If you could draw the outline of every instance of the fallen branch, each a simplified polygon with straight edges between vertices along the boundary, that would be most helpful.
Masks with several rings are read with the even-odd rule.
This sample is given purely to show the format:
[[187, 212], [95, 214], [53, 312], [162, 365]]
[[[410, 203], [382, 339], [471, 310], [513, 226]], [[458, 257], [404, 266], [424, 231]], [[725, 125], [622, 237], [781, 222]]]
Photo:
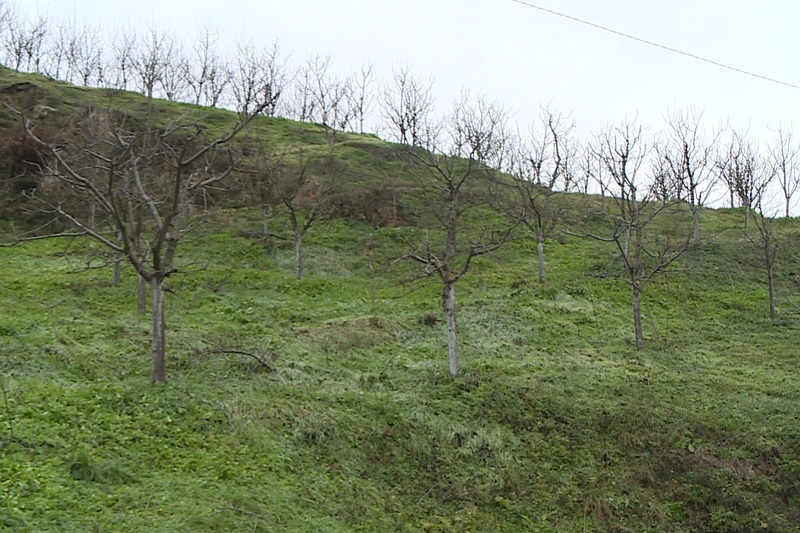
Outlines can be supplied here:
[[216, 350], [212, 350], [213, 353], [225, 354], [226, 355], [243, 355], [251, 358], [258, 362], [262, 366], [268, 370], [272, 372], [278, 371], [276, 367], [272, 362], [265, 359], [261, 356], [250, 352], [239, 350], [218, 349]]

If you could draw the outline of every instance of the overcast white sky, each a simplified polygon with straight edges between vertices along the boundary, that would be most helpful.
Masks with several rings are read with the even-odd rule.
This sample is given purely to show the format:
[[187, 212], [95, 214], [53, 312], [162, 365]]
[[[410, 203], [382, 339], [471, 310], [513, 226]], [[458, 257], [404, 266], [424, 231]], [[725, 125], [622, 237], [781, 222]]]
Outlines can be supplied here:
[[[800, 90], [761, 81], [663, 51], [504, 0], [140, 0], [132, 2], [110, 2], [106, 0], [21, 0], [22, 7], [45, 15], [51, 20], [103, 25], [108, 32], [151, 24], [172, 31], [189, 44], [204, 24], [219, 33], [221, 42], [232, 47], [236, 40], [252, 39], [256, 44], [268, 44], [278, 39], [283, 51], [297, 64], [314, 53], [329, 54], [342, 74], [357, 68], [366, 58], [372, 60], [381, 79], [389, 79], [392, 67], [407, 63], [414, 72], [435, 77], [438, 107], [444, 108], [463, 86], [502, 101], [523, 125], [537, 113], [540, 104], [572, 115], [582, 132], [595, 131], [605, 122], [638, 116], [640, 123], [655, 130], [661, 127], [663, 114], [668, 108], [702, 106], [709, 126], [726, 119], [760, 136], [767, 136], [767, 127], [800, 123]], [[800, 85], [800, 63], [796, 60], [800, 47], [800, 2], [785, 0], [742, 1], [654, 0], [530, 0], [536, 4], [734, 66]]]

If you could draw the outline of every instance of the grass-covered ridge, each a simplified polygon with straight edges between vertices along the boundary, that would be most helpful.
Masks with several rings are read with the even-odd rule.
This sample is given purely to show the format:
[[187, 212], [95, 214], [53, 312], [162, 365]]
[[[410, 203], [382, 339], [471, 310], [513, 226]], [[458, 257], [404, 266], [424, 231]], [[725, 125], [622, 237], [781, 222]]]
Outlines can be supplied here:
[[[181, 249], [181, 274], [171, 278], [168, 299], [168, 384], [151, 386], [148, 365], [149, 318], [136, 314], [134, 272], [124, 269], [122, 287], [112, 287], [110, 269], [84, 269], [98, 247], [84, 239], [39, 241], [0, 250], [0, 369], [4, 394], [0, 408], [0, 525], [16, 531], [800, 531], [800, 378], [797, 374], [798, 305], [794, 256], [799, 228], [793, 219], [776, 222], [786, 243], [777, 266], [780, 319], [768, 321], [766, 287], [758, 251], [742, 236], [740, 210], [702, 211], [706, 240], [650, 285], [644, 304], [647, 345], [642, 353], [633, 348], [629, 291], [612, 245], [570, 235], [546, 243], [549, 280], [543, 288], [535, 281], [536, 243], [523, 235], [497, 253], [479, 258], [459, 287], [463, 376], [448, 378], [439, 285], [413, 291], [401, 283], [414, 275], [409, 264], [393, 262], [425, 227], [374, 228], [357, 221], [334, 218], [312, 229], [306, 240], [307, 276], [294, 280], [291, 243], [279, 239], [267, 247], [256, 238], [262, 220], [255, 209], [219, 209]], [[394, 168], [382, 154], [391, 147], [372, 137], [349, 136], [337, 147], [342, 175], [354, 176], [369, 187]], [[300, 126], [288, 121], [265, 121], [266, 140], [296, 135]], [[661, 227], [688, 221], [686, 208], [670, 212]], [[287, 220], [278, 214], [273, 231], [287, 233]], [[309, 126], [309, 145], [327, 149]], [[596, 200], [574, 197], [575, 206]], [[373, 248], [374, 279], [367, 251]]]

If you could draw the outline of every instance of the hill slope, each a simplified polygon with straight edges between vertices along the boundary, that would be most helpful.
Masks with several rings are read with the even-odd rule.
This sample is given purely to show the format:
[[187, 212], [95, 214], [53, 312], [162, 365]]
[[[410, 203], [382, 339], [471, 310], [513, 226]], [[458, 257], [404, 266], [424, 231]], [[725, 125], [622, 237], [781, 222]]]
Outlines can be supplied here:
[[[738, 210], [703, 211], [703, 229], [714, 238], [682, 257], [679, 267], [650, 286], [645, 305], [648, 343], [644, 352], [633, 349], [629, 288], [621, 278], [614, 250], [605, 243], [569, 236], [546, 245], [550, 277], [545, 288], [535, 283], [535, 244], [522, 236], [494, 255], [481, 257], [459, 287], [464, 374], [448, 378], [439, 286], [431, 285], [409, 293], [410, 265], [392, 262], [424, 228], [373, 228], [355, 220], [332, 219], [308, 233], [306, 278], [293, 280], [291, 246], [280, 239], [268, 246], [247, 236], [259, 233], [260, 213], [245, 209], [216, 209], [204, 229], [181, 249], [186, 274], [172, 278], [168, 299], [169, 383], [156, 388], [148, 381], [148, 319], [136, 314], [134, 272], [124, 269], [122, 286], [113, 288], [109, 269], [85, 269], [98, 251], [88, 240], [49, 240], [0, 249], [0, 361], [4, 398], [0, 410], [0, 524], [13, 531], [800, 531], [800, 392], [797, 300], [791, 261], [800, 228], [794, 220], [781, 221], [779, 229], [787, 240], [778, 271], [780, 320], [768, 321], [765, 284], [756, 250], [742, 237]], [[391, 164], [373, 153], [391, 148], [373, 137], [348, 136], [339, 149], [352, 155], [348, 173], [363, 177], [367, 190]], [[281, 131], [299, 131], [299, 125], [275, 120], [256, 133], [278, 143]], [[58, 106], [52, 82], [34, 78]], [[277, 215], [274, 231], [288, 233], [285, 215]], [[367, 248], [375, 248], [371, 269]]]

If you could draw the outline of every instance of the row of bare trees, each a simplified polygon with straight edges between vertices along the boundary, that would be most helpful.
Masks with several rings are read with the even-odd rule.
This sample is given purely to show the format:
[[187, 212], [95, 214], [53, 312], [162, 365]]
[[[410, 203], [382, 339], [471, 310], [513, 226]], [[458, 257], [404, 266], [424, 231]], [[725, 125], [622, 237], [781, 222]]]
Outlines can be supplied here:
[[187, 50], [181, 41], [162, 29], [150, 28], [143, 31], [125, 30], [119, 32], [108, 42], [98, 27], [52, 24], [44, 17], [28, 20], [20, 16], [14, 3], [0, 3], [0, 63], [16, 70], [40, 73], [58, 79], [81, 85], [138, 91], [150, 98], [161, 98], [207, 106], [232, 108], [246, 117], [260, 100], [269, 102], [262, 112], [270, 116], [280, 115], [304, 122], [318, 122], [329, 128], [334, 135], [336, 131], [354, 131], [363, 133], [368, 129], [376, 101], [376, 77], [371, 63], [366, 62], [355, 72], [343, 77], [334, 74], [330, 57], [316, 54], [293, 71], [277, 43], [261, 49], [250, 41], [238, 42], [232, 59], [220, 51], [218, 35], [205, 27]]
[[[379, 84], [372, 64], [366, 61], [357, 71], [343, 77], [334, 69], [330, 56], [314, 55], [292, 69], [277, 43], [261, 48], [249, 41], [239, 42], [232, 59], [220, 51], [218, 35], [206, 28], [200, 32], [188, 51], [182, 42], [165, 31], [153, 28], [138, 33], [130, 29], [116, 33], [109, 44], [98, 27], [53, 24], [43, 17], [31, 21], [20, 16], [13, 3], [0, 2], [0, 62], [14, 69], [33, 71], [80, 84], [139, 91], [151, 99], [157, 97], [203, 105], [228, 107], [247, 117], [257, 102], [266, 101], [263, 114], [322, 124], [326, 134], [330, 159], [340, 133], [347, 131], [364, 132], [371, 129], [403, 145], [420, 146], [430, 122], [438, 119], [432, 79], [415, 74], [407, 65], [395, 68], [389, 81]], [[657, 194], [685, 201], [693, 213], [693, 241], [700, 239], [700, 207], [717, 203], [727, 194], [731, 205], [744, 205], [748, 218], [757, 194], [748, 169], [725, 168], [724, 163], [737, 153], [742, 159], [760, 151], [745, 133], [722, 127], [710, 132], [704, 125], [701, 110], [676, 110], [668, 114], [664, 131], [654, 143], [658, 163]], [[570, 171], [574, 167], [593, 164], [589, 150], [570, 159], [571, 154], [555, 154], [555, 169], [536, 168], [535, 160], [550, 156], [542, 151], [548, 144], [546, 137], [562, 133], [540, 124], [526, 135], [534, 163], [516, 165], [518, 171], [531, 176], [538, 184], [549, 178], [548, 190], [598, 192], [594, 181], [585, 178], [586, 174]], [[788, 217], [798, 185], [798, 145], [790, 129], [780, 128], [767, 150], [767, 157], [762, 163], [778, 170], [771, 187], [779, 187], [784, 199], [784, 214]], [[558, 126], [570, 134], [558, 143], [573, 142], [574, 127], [565, 117]], [[547, 233], [545, 226], [536, 231]]]
[[[758, 231], [753, 240], [763, 247], [770, 288], [770, 310], [774, 317], [773, 276], [777, 245], [766, 205], [768, 185], [793, 169], [768, 163], [778, 152], [760, 156], [742, 134], [732, 131], [724, 152], [715, 152], [713, 167], [690, 171], [688, 141], [670, 151], [661, 136], [649, 136], [635, 123], [611, 124], [581, 148], [575, 139], [569, 118], [543, 109], [539, 120], [523, 135], [511, 131], [508, 112], [497, 101], [463, 92], [443, 120], [427, 117], [411, 141], [399, 150], [417, 184], [416, 194], [425, 202], [441, 230], [412, 243], [406, 256], [423, 266], [418, 279], [433, 279], [442, 285], [442, 306], [447, 321], [449, 373], [459, 373], [456, 285], [468, 274], [474, 258], [498, 249], [523, 225], [537, 242], [538, 281], [545, 283], [545, 244], [562, 226], [568, 204], [562, 191], [591, 183], [603, 193], [602, 223], [588, 224], [580, 235], [613, 243], [630, 289], [636, 348], [644, 347], [641, 304], [647, 285], [697, 242], [696, 212], [692, 207], [694, 226], [673, 235], [651, 225], [668, 208], [690, 203], [691, 193], [664, 192], [667, 184], [702, 190], [700, 176], [727, 180], [747, 193]], [[273, 208], [283, 206], [288, 214], [295, 242], [297, 279], [302, 275], [302, 241], [311, 226], [329, 211], [330, 185], [321, 183], [312, 175], [310, 160], [302, 145], [284, 147], [280, 153], [270, 152], [268, 146], [245, 162], [231, 143], [273, 100], [269, 92], [257, 92], [254, 106], [221, 139], [204, 139], [201, 124], [181, 118], [166, 125], [134, 128], [124, 113], [106, 109], [87, 109], [75, 122], [69, 143], [38, 137], [36, 121], [20, 111], [24, 131], [46, 155], [41, 171], [48, 178], [35, 193], [42, 205], [131, 264], [141, 280], [151, 285], [153, 381], [165, 380], [165, 347], [164, 288], [166, 279], [177, 271], [176, 256], [181, 237], [198, 221], [190, 212], [207, 189], [223, 185], [236, 175], [246, 177], [264, 212], [264, 239], [270, 238], [269, 222]], [[470, 213], [481, 208], [503, 214], [489, 223], [463, 222]]]
[[[443, 288], [443, 309], [447, 318], [450, 373], [458, 373], [455, 284], [467, 274], [472, 258], [503, 245], [517, 226], [526, 226], [537, 245], [538, 280], [545, 284], [544, 243], [563, 228], [562, 221], [576, 205], [558, 191], [593, 188], [604, 195], [603, 223], [587, 226], [580, 235], [613, 243], [630, 289], [636, 348], [644, 348], [641, 302], [648, 284], [672, 265], [685, 251], [701, 245], [699, 223], [701, 210], [720, 183], [727, 184], [745, 208], [744, 230], [753, 219], [758, 231], [744, 235], [763, 251], [770, 296], [770, 317], [775, 317], [774, 266], [779, 245], [771, 224], [780, 207], [787, 210], [799, 176], [790, 132], [780, 130], [775, 144], [764, 154], [742, 133], [731, 129], [720, 133], [709, 143], [702, 134], [699, 113], [678, 112], [670, 116], [668, 133], [649, 136], [637, 123], [623, 122], [607, 126], [582, 148], [574, 139], [572, 122], [565, 116], [545, 110], [524, 135], [511, 133], [506, 112], [497, 102], [461, 96], [445, 121], [426, 123], [417, 143], [407, 140], [409, 153], [421, 164], [423, 190], [432, 195], [445, 240], [437, 245], [427, 238], [406, 256], [424, 265], [423, 275], [439, 278]], [[508, 221], [505, 229], [487, 226], [483, 231], [465, 236], [459, 222], [467, 210], [486, 203], [505, 214]], [[693, 218], [690, 229], [670, 231], [656, 222], [665, 211], [677, 212], [687, 204]], [[770, 186], [778, 183], [782, 198]], [[512, 176], [511, 180], [504, 178], [499, 169]]]
[[[153, 381], [165, 380], [164, 281], [175, 272], [176, 251], [182, 235], [192, 228], [191, 210], [198, 195], [236, 175], [248, 175], [264, 212], [264, 239], [270, 238], [269, 221], [276, 205], [287, 209], [294, 236], [297, 278], [302, 277], [302, 242], [311, 225], [326, 213], [330, 191], [311, 174], [309, 158], [301, 145], [271, 153], [267, 147], [244, 167], [231, 143], [257, 115], [283, 114], [322, 125], [328, 145], [327, 158], [331, 164], [341, 131], [363, 131], [376, 101], [380, 105], [385, 131], [396, 143], [442, 231], [411, 244], [406, 257], [422, 265], [420, 276], [441, 282], [443, 310], [447, 318], [449, 371], [459, 373], [456, 286], [468, 273], [474, 258], [500, 248], [521, 225], [536, 239], [538, 280], [546, 283], [545, 244], [560, 228], [566, 212], [563, 192], [601, 192], [604, 224], [588, 227], [582, 235], [614, 243], [630, 289], [637, 349], [644, 346], [641, 304], [647, 285], [691, 247], [701, 242], [700, 209], [724, 195], [745, 208], [745, 228], [755, 219], [769, 277], [771, 314], [775, 316], [773, 269], [778, 247], [770, 221], [777, 215], [774, 198], [780, 196], [787, 216], [799, 184], [798, 151], [790, 130], [781, 129], [765, 153], [746, 133], [728, 128], [709, 135], [697, 110], [670, 113], [665, 132], [648, 136], [640, 126], [626, 122], [609, 125], [587, 142], [579, 144], [571, 118], [545, 109], [525, 133], [511, 131], [509, 113], [497, 101], [463, 92], [445, 114], [436, 113], [432, 82], [403, 67], [394, 70], [392, 81], [375, 93], [373, 69], [368, 63], [351, 77], [338, 76], [328, 56], [312, 56], [291, 76], [277, 44], [262, 50], [249, 43], [239, 44], [235, 63], [221, 59], [213, 33], [204, 31], [193, 48], [193, 60], [184, 57], [180, 44], [165, 33], [151, 30], [144, 40], [124, 31], [112, 45], [113, 63], [103, 61], [98, 32], [63, 30], [62, 55], [45, 53], [49, 30], [45, 20], [20, 25], [7, 4], [0, 4], [0, 23], [4, 24], [3, 61], [14, 68], [41, 71], [83, 83], [138, 89], [151, 101], [159, 96], [215, 106], [230, 103], [240, 116], [230, 133], [214, 141], [203, 137], [201, 125], [190, 120], [134, 130], [121, 112], [89, 109], [76, 124], [75, 136], [65, 145], [39, 136], [36, 122], [19, 109], [25, 133], [47, 156], [41, 170], [50, 180], [35, 193], [44, 206], [130, 263], [142, 281], [151, 284], [153, 314]], [[654, 231], [652, 223], [667, 207], [689, 205], [693, 227], [683, 236]], [[463, 226], [466, 215], [486, 205], [503, 214], [503, 223]]]

